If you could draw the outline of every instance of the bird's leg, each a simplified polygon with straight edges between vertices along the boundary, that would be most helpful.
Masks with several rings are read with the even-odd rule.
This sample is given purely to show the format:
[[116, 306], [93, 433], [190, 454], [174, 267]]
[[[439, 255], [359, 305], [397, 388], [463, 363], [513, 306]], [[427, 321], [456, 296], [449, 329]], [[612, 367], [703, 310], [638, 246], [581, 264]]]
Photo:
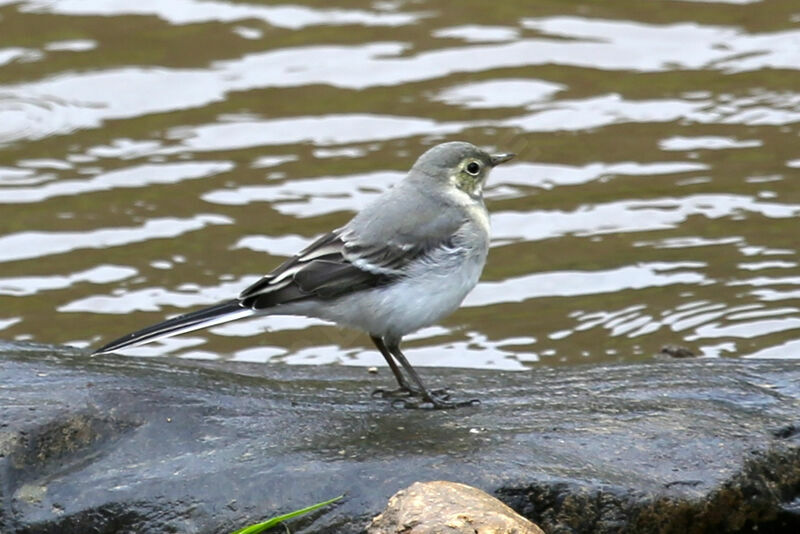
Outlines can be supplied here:
[[[424, 397], [429, 392], [421, 390], [409, 383], [406, 378], [398, 367], [393, 357], [382, 338], [377, 336], [370, 336], [373, 342], [387, 361], [398, 383], [399, 387], [393, 390], [386, 390], [379, 388], [373, 391], [372, 395], [375, 397], [387, 398], [416, 397]], [[430, 393], [434, 396], [445, 399], [450, 397], [445, 388], [433, 390]]]
[[[387, 348], [391, 355], [397, 360], [419, 388], [418, 395], [422, 397], [422, 401], [431, 403], [435, 409], [452, 408], [466, 406], [473, 406], [480, 403], [478, 399], [473, 399], [466, 401], [451, 401], [446, 393], [441, 395], [444, 390], [429, 391], [425, 386], [417, 373], [400, 350], [399, 345], [399, 340], [395, 341], [390, 341]], [[410, 408], [419, 407], [419, 403], [411, 403], [406, 401], [405, 406]]]
[[371, 394], [377, 397], [388, 398], [417, 395], [421, 393], [410, 385], [398, 367], [382, 338], [380, 337], [371, 335], [370, 337], [387, 362], [397, 381], [399, 388], [394, 390], [389, 390], [377, 389]]

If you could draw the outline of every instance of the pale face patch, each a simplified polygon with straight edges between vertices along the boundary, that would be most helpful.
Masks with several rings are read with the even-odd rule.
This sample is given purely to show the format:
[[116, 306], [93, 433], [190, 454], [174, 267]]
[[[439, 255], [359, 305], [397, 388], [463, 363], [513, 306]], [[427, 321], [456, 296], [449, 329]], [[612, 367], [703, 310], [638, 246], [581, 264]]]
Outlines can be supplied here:
[[451, 184], [474, 199], [480, 198], [483, 192], [483, 185], [488, 175], [489, 170], [489, 166], [477, 158], [470, 157], [463, 160], [456, 169], [455, 173], [450, 176]]

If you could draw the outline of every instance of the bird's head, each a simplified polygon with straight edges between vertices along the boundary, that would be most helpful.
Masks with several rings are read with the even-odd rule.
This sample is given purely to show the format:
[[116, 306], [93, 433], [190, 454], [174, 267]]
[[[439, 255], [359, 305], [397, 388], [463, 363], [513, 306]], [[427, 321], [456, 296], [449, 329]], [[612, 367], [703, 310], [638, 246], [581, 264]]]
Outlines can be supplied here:
[[496, 154], [492, 155], [469, 143], [463, 142], [447, 142], [433, 147], [420, 156], [410, 171], [410, 177], [429, 181], [433, 179], [436, 183], [455, 188], [476, 199], [481, 197], [483, 192], [483, 186], [492, 168], [513, 158], [516, 154], [508, 153]]

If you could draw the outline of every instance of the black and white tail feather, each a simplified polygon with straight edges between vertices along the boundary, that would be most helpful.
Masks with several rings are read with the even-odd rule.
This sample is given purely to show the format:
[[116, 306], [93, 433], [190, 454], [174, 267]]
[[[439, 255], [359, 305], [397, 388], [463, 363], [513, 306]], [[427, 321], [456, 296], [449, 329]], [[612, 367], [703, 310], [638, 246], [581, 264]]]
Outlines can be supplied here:
[[141, 345], [169, 337], [220, 324], [253, 315], [255, 311], [243, 306], [239, 300], [232, 300], [217, 305], [179, 316], [145, 328], [117, 339], [96, 350], [92, 355], [97, 355], [109, 353], [126, 348]]

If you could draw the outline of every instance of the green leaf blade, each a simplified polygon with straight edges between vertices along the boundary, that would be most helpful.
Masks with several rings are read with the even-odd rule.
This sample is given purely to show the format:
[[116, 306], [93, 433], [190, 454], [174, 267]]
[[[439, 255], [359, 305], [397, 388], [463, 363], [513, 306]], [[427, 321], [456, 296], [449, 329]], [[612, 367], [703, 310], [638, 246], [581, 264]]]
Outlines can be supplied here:
[[334, 498], [291, 512], [267, 520], [263, 522], [245, 527], [234, 532], [231, 534], [259, 534], [270, 528], [275, 526], [282, 522], [293, 518], [313, 511], [342, 499], [345, 495], [341, 495]]

